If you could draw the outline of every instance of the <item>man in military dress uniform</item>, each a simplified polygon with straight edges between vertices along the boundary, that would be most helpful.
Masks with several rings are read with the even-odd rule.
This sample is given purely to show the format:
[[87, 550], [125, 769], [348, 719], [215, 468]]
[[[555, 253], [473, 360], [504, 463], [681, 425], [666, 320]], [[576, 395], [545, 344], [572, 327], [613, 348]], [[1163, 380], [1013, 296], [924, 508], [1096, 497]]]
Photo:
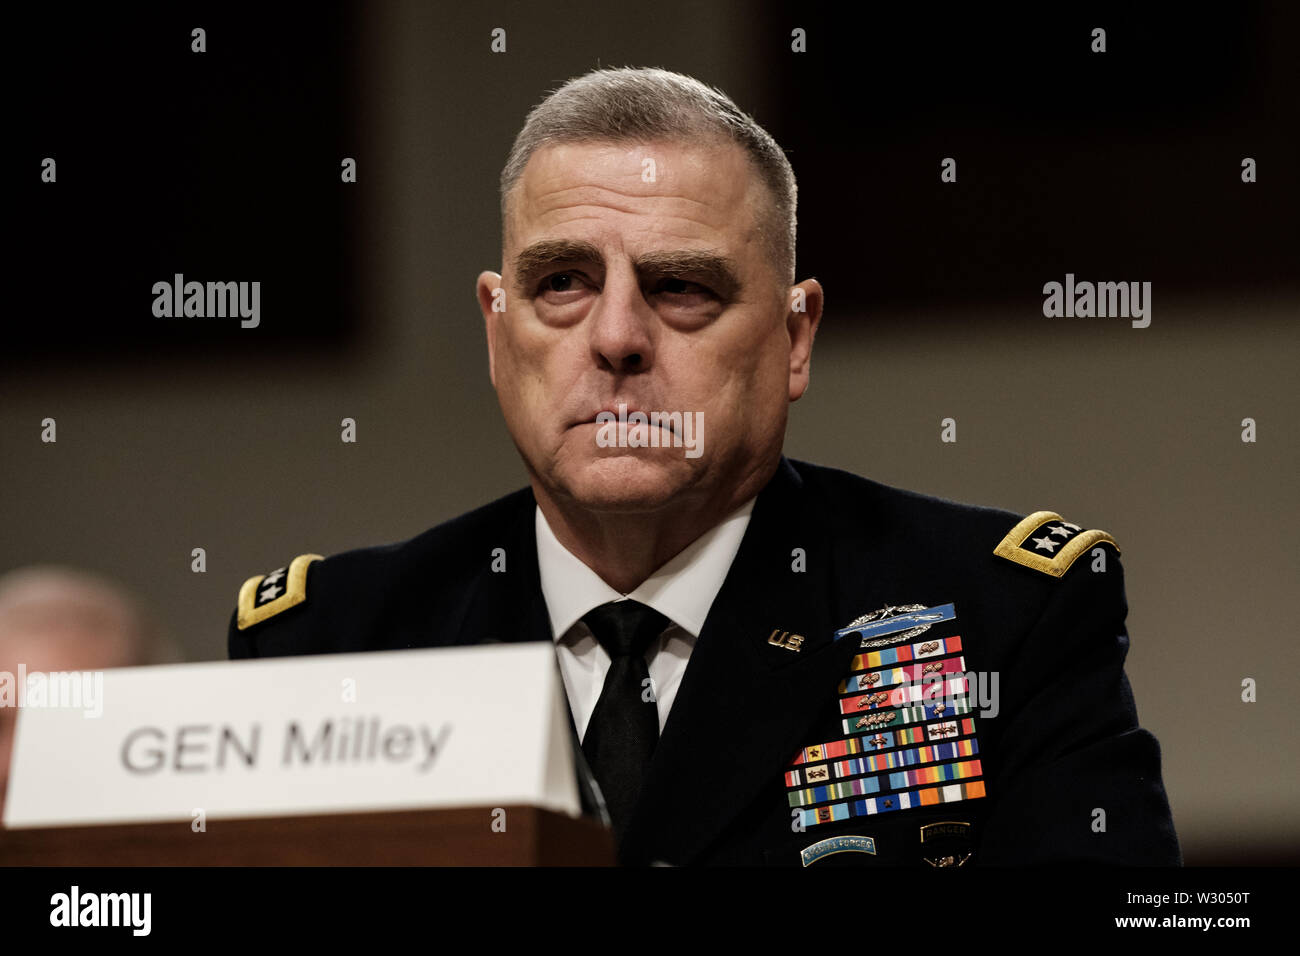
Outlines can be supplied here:
[[1024, 516], [937, 500], [782, 456], [788, 406], [805, 392], [823, 292], [815, 279], [794, 284], [795, 180], [771, 137], [720, 92], [676, 73], [601, 69], [569, 82], [530, 113], [502, 174], [503, 268], [478, 277], [493, 383], [530, 486], [400, 544], [322, 557], [309, 553], [243, 584], [230, 631], [230, 656], [241, 658], [540, 640], [554, 641], [581, 751], [626, 863], [951, 866], [1059, 862], [1174, 864], [1180, 859], [1153, 735], [1140, 728], [1124, 669], [1126, 604], [1117, 546], [1110, 536], [1044, 511]]

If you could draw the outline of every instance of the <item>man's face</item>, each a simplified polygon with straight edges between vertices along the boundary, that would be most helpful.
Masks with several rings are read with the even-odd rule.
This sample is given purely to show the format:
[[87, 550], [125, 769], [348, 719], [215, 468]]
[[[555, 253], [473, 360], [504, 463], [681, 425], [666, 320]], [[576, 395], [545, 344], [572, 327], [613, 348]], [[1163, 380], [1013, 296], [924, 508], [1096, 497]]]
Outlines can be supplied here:
[[[788, 404], [804, 392], [813, 330], [820, 312], [820, 287], [809, 279], [807, 312], [790, 313], [790, 291], [760, 240], [757, 228], [769, 196], [743, 151], [734, 145], [656, 143], [642, 145], [586, 143], [551, 146], [534, 152], [512, 196], [503, 253], [503, 275], [481, 274], [477, 291], [487, 326], [491, 375], [510, 432], [532, 475], [548, 494], [596, 512], [650, 512], [685, 496], [719, 504], [774, 463], [782, 446]], [[659, 447], [601, 447], [596, 417], [603, 409], [617, 414], [622, 403], [631, 411], [680, 413], [702, 423], [698, 458], [675, 446], [673, 432], [659, 430]], [[505, 312], [492, 308], [503, 292]]]

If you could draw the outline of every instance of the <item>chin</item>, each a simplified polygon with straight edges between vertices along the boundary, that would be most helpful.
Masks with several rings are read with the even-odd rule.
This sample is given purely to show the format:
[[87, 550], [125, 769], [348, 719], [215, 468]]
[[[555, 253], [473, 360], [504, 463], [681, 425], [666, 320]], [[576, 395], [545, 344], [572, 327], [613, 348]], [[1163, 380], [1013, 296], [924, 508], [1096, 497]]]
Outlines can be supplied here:
[[670, 503], [692, 484], [696, 476], [694, 462], [684, 458], [681, 449], [619, 449], [562, 470], [559, 483], [568, 496], [592, 511], [633, 513], [655, 511]]

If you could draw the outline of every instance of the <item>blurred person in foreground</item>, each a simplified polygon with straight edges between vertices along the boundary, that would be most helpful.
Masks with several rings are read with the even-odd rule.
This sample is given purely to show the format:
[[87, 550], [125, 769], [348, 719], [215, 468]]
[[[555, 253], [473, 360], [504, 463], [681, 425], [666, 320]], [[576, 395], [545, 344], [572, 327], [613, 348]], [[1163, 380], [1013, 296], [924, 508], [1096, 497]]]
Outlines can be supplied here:
[[0, 576], [0, 817], [2, 821], [18, 708], [17, 682], [20, 675], [89, 671], [173, 661], [177, 656], [169, 644], [160, 637], [143, 608], [125, 589], [100, 576], [83, 571], [59, 567], [34, 567], [15, 570]]

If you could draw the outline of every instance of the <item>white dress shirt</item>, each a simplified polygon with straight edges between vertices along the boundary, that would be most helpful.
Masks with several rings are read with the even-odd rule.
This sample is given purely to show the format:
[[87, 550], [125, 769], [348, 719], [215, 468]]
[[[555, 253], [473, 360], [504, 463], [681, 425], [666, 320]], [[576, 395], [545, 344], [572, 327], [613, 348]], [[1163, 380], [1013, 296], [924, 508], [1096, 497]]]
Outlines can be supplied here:
[[612, 588], [557, 540], [539, 506], [534, 514], [540, 581], [566, 690], [578, 735], [582, 739], [603, 687], [612, 660], [581, 618], [597, 606], [626, 598], [639, 601], [662, 614], [672, 622], [650, 646], [646, 659], [656, 698], [661, 733], [693, 649], [710, 608], [727, 575], [747, 527], [755, 500], [751, 499], [652, 574], [631, 593], [625, 595]]

